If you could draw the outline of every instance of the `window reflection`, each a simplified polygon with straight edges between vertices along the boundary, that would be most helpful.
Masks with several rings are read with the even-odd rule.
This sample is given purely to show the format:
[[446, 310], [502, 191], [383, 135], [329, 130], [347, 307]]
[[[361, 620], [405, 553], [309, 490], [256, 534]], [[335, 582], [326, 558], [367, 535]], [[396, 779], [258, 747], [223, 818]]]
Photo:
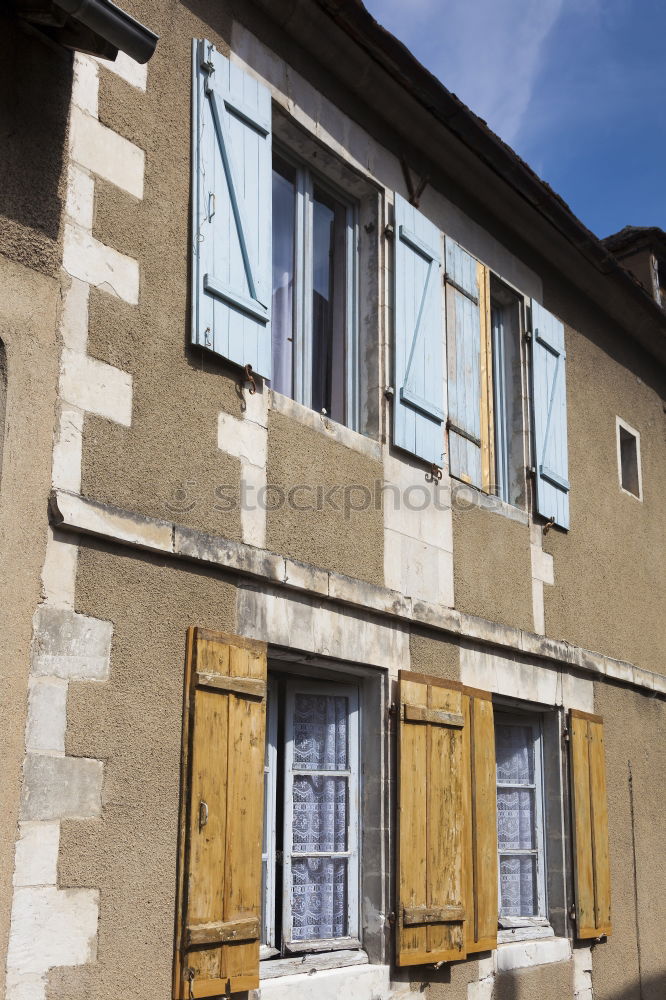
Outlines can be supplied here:
[[274, 156], [272, 182], [272, 367], [273, 371], [272, 384], [277, 391], [289, 396], [294, 394], [293, 331], [294, 289], [296, 174], [296, 169]]
[[346, 208], [316, 187], [313, 202], [313, 281], [312, 304], [312, 408], [320, 412], [325, 412], [337, 421], [344, 422], [345, 396], [345, 270]]

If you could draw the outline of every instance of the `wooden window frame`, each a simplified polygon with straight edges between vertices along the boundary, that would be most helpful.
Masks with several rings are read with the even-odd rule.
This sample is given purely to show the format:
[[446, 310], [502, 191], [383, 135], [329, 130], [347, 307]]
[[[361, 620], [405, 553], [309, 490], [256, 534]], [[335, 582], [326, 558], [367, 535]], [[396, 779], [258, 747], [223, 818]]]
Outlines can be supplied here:
[[[546, 823], [544, 806], [545, 792], [545, 775], [543, 753], [543, 720], [540, 712], [532, 711], [518, 712], [505, 710], [500, 706], [495, 706], [495, 727], [502, 725], [528, 726], [532, 728], [534, 753], [534, 783], [529, 785], [522, 784], [515, 787], [534, 789], [535, 797], [534, 834], [536, 847], [531, 850], [504, 850], [500, 848], [498, 834], [498, 927], [503, 930], [510, 930], [518, 928], [549, 928], [547, 882], [547, 868], [548, 862], [545, 827]], [[536, 860], [537, 876], [536, 880], [538, 913], [530, 916], [503, 916], [501, 912], [501, 898], [500, 858], [507, 855], [512, 856], [534, 856]], [[497, 783], [497, 788], [514, 787], [513, 783]]]
[[293, 327], [293, 398], [297, 402], [312, 409], [312, 271], [313, 249], [312, 244], [314, 187], [319, 188], [342, 205], [346, 212], [345, 265], [345, 398], [345, 416], [344, 425], [353, 430], [360, 430], [360, 375], [361, 369], [359, 353], [359, 222], [360, 210], [358, 202], [340, 187], [316, 171], [279, 141], [274, 141], [272, 155], [285, 162], [295, 170], [296, 180]]

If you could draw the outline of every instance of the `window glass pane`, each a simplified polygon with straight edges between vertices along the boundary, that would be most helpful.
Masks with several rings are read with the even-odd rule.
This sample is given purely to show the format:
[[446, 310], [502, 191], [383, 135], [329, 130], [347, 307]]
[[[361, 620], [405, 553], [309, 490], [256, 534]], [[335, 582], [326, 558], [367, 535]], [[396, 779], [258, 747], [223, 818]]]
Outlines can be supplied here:
[[528, 726], [508, 725], [497, 724], [495, 728], [496, 736], [496, 749], [497, 777], [498, 783], [505, 783], [534, 784], [534, 744], [532, 727]]
[[521, 857], [500, 855], [500, 915], [505, 916], [537, 916], [536, 887], [536, 860], [534, 856]]
[[535, 848], [534, 827], [534, 792], [530, 789], [503, 789], [499, 787], [497, 793], [497, 809], [498, 841], [500, 851], [504, 850], [525, 849], [529, 850]]
[[347, 697], [296, 693], [294, 701], [294, 745], [293, 766], [295, 770], [346, 770], [348, 766], [347, 750], [348, 732], [347, 714], [348, 710]]
[[298, 852], [321, 852], [344, 851], [347, 847], [347, 779], [343, 777], [302, 776], [293, 778], [293, 851]]
[[324, 411], [335, 420], [343, 422], [345, 418], [345, 371], [346, 225], [347, 209], [315, 186], [313, 199], [312, 334], [312, 408], [319, 412]]
[[328, 939], [345, 936], [347, 932], [347, 859], [316, 858], [312, 859], [294, 859], [292, 866], [292, 888], [291, 892], [293, 920], [292, 935], [294, 940]]
[[522, 508], [526, 507], [525, 482], [525, 469], [521, 358], [520, 343], [520, 309], [517, 299], [503, 286], [495, 283], [491, 314], [492, 318], [494, 401], [497, 494], [508, 503]]
[[272, 182], [272, 306], [271, 310], [273, 389], [293, 397], [293, 317], [294, 289], [296, 177], [296, 169], [274, 156]]

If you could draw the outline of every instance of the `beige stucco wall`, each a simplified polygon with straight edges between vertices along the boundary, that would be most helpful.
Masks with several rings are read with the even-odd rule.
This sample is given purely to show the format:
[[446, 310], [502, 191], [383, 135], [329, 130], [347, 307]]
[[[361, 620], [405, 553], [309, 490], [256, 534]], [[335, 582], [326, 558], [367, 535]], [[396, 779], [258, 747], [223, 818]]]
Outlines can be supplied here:
[[[573, 995], [573, 962], [559, 962], [538, 967], [519, 969], [499, 974], [496, 978], [491, 1000], [544, 1000], [544, 998], [565, 998]], [[598, 1000], [606, 1000], [601, 996]]]
[[460, 679], [460, 650], [457, 642], [440, 636], [436, 637], [424, 630], [413, 628], [410, 634], [410, 669], [417, 672], [456, 681]]
[[50, 486], [51, 457], [57, 386], [56, 316], [59, 299], [59, 285], [55, 280], [0, 256], [0, 339], [5, 345], [7, 365], [7, 401], [5, 426], [0, 426], [0, 435], [5, 435], [0, 474], [0, 691], [0, 729], [3, 747], [0, 762], [0, 969], [4, 970], [11, 897], [11, 889], [23, 753], [32, 617], [40, 595], [40, 573], [44, 558], [47, 535], [46, 509]]
[[71, 682], [68, 700], [67, 754], [104, 759], [105, 771], [101, 820], [64, 821], [62, 825], [59, 864], [59, 887], [97, 887], [101, 888], [98, 954], [96, 963], [78, 968], [52, 971], [47, 996], [64, 1000], [103, 1000], [122, 995], [130, 1000], [169, 997], [173, 950], [185, 631], [191, 625], [231, 631], [235, 629], [235, 588], [205, 571], [91, 545], [80, 549], [77, 583], [77, 611], [113, 622], [110, 680], [100, 683]]
[[531, 575], [530, 538], [528, 526], [475, 504], [453, 502], [454, 571], [455, 605], [458, 610], [487, 618], [499, 623], [533, 630]]
[[61, 215], [64, 192], [64, 168], [72, 74], [72, 57], [70, 52], [53, 46], [36, 34], [23, 30], [4, 6], [0, 18], [0, 132], [4, 140], [0, 160], [0, 252], [11, 260], [48, 275], [57, 275], [61, 257]]
[[[568, 424], [571, 529], [567, 534], [554, 529], [544, 536], [543, 548], [553, 555], [555, 584], [544, 588], [546, 633], [658, 672], [665, 673], [663, 614], [666, 568], [663, 551], [666, 514], [666, 420], [655, 365], [642, 358], [639, 351], [591, 329], [592, 339], [566, 328]], [[640, 432], [643, 488], [643, 503], [622, 492], [619, 486], [616, 437], [616, 415]]]
[[[276, 489], [276, 501], [285, 495], [287, 501], [267, 511], [267, 544], [270, 549], [309, 563], [382, 585], [384, 581], [383, 518], [381, 495], [383, 472], [381, 463], [329, 439], [320, 432], [272, 411], [269, 417], [267, 482]], [[293, 502], [289, 502], [289, 489], [303, 484], [308, 490], [295, 494]], [[309, 510], [298, 510], [297, 506], [309, 506]]]
[[[666, 994], [666, 971], [664, 965], [663, 930], [666, 925], [666, 841], [663, 836], [664, 814], [666, 803], [666, 707], [662, 700], [650, 698], [616, 685], [597, 683], [595, 687], [595, 709], [603, 716], [607, 778], [612, 898], [611, 909], [613, 932], [607, 941], [595, 947], [593, 953], [593, 986], [598, 1000], [661, 1000]], [[629, 778], [630, 768], [633, 782], [633, 820]], [[636, 877], [634, 881], [634, 850]]]

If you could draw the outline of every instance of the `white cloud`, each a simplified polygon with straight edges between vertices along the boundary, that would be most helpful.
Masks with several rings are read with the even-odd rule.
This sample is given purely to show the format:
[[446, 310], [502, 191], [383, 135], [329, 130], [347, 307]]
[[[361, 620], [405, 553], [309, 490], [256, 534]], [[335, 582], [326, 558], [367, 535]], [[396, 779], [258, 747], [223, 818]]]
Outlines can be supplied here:
[[516, 140], [526, 115], [542, 63], [544, 46], [565, 5], [566, 0], [444, 0], [412, 0], [407, 4], [398, 0], [366, 0], [367, 5], [375, 17], [409, 46], [439, 79], [477, 113], [508, 143], [513, 144]]

